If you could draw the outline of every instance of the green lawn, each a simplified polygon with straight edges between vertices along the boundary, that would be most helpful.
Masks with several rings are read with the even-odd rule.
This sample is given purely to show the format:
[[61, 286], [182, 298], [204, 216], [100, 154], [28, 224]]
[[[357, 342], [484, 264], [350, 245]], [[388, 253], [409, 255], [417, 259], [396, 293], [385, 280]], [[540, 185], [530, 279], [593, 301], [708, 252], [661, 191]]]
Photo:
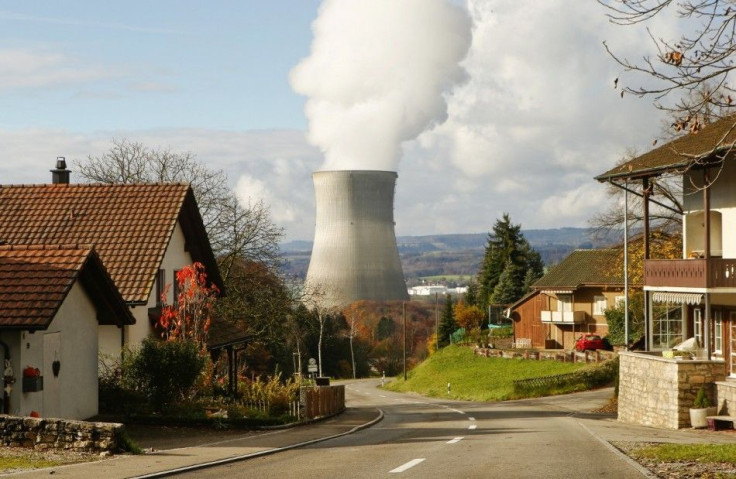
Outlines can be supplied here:
[[692, 461], [704, 463], [727, 463], [736, 464], [736, 444], [655, 444], [643, 446], [630, 452], [630, 455], [635, 458], [646, 458], [666, 462], [683, 462]]
[[[384, 386], [390, 390], [404, 392], [412, 391], [426, 396], [478, 401], [498, 401], [517, 398], [513, 390], [513, 380], [569, 373], [589, 366], [583, 363], [564, 363], [556, 361], [545, 361], [497, 358], [488, 358], [474, 355], [472, 347], [449, 346], [442, 349], [408, 373], [406, 383], [402, 376]], [[450, 395], [447, 391], [447, 383], [451, 384]]]

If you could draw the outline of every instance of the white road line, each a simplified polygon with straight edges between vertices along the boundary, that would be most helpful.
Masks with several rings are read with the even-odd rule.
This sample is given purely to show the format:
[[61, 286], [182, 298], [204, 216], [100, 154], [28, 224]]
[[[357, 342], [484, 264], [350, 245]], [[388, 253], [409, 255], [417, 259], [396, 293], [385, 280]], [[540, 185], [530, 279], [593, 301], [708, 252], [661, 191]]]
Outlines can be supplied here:
[[467, 418], [471, 421], [475, 421], [475, 419], [476, 418], [472, 417]]
[[463, 437], [455, 437], [455, 438], [447, 442], [447, 444], [453, 444], [458, 442], [465, 438]]
[[462, 411], [455, 409], [450, 409], [451, 411], [461, 414], [467, 414], [463, 411]]
[[425, 460], [425, 458], [417, 458], [419, 459], [414, 459], [388, 472], [391, 473], [400, 473], [405, 471], [417, 465]]
[[385, 398], [388, 396], [384, 395], [379, 394], [379, 397]]
[[477, 427], [477, 425], [470, 425], [468, 429], [471, 430], [475, 430]]

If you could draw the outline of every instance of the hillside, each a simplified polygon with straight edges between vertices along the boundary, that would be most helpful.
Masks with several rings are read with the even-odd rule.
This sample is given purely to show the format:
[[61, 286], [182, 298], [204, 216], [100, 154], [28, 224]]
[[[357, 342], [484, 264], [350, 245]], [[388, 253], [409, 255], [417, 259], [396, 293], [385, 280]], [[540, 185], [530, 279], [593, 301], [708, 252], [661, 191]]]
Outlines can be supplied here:
[[[458, 234], [397, 237], [397, 244], [405, 276], [409, 285], [414, 284], [422, 277], [438, 276], [474, 275], [478, 271], [488, 237], [488, 233]], [[540, 253], [545, 265], [555, 265], [572, 251], [579, 248], [600, 248], [615, 243], [615, 238], [598, 239], [593, 236], [593, 230], [589, 228], [561, 228], [557, 229], [539, 229], [521, 230], [530, 245]], [[304, 277], [308, 268], [312, 245], [312, 241], [291, 241], [281, 245], [282, 254], [287, 262], [284, 270], [287, 274]]]

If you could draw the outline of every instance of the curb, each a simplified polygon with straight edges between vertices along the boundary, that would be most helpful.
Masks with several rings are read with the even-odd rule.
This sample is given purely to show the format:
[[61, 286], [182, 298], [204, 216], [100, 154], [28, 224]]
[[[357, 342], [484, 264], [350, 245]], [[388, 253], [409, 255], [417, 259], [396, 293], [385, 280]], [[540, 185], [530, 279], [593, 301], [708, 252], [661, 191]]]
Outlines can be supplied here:
[[576, 422], [590, 435], [619, 457], [641, 473], [645, 477], [655, 479], [658, 477], [646, 468], [624, 453], [604, 439], [595, 433], [583, 423], [579, 421]]
[[372, 426], [381, 421], [384, 417], [384, 413], [381, 409], [377, 409], [378, 415], [369, 422], [356, 426], [345, 432], [311, 440], [291, 445], [243, 455], [231, 457], [225, 459], [203, 463], [193, 465], [139, 476], [133, 476], [134, 479], [149, 479], [165, 477], [186, 472], [191, 472], [207, 468], [269, 455], [279, 452], [298, 448], [336, 438], [348, 435]]

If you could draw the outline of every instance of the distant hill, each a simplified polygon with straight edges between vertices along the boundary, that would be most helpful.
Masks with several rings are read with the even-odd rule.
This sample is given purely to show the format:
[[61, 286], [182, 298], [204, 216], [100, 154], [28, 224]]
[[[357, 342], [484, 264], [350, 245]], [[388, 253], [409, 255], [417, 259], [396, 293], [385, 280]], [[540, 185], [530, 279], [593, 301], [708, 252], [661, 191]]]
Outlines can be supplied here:
[[[397, 244], [405, 276], [411, 285], [421, 277], [436, 276], [474, 275], [478, 271], [484, 252], [489, 233], [477, 233], [475, 234], [457, 234], [397, 237]], [[591, 228], [571, 228], [521, 230], [525, 237], [532, 247], [539, 252], [546, 266], [557, 264], [573, 250], [606, 247], [617, 242], [617, 237], [595, 238]], [[289, 241], [280, 247], [287, 264], [284, 269], [287, 274], [304, 277], [308, 268], [312, 245], [311, 241]]]

